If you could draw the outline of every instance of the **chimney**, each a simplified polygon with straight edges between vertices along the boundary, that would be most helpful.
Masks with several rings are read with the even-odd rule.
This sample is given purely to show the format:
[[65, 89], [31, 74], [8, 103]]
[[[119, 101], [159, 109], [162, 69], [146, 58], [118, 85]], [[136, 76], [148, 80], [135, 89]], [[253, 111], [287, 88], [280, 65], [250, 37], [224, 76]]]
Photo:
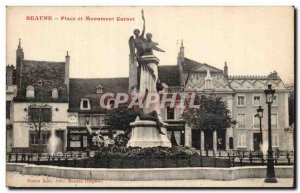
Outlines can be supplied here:
[[268, 76], [270, 78], [274, 79], [278, 78], [278, 73], [275, 71], [271, 72], [270, 73]]
[[181, 44], [179, 53], [178, 54], [177, 60], [177, 64], [179, 72], [180, 85], [183, 86], [185, 85], [186, 78], [183, 75], [183, 66], [185, 61], [184, 56], [184, 51], [183, 40], [181, 40]]
[[23, 50], [21, 46], [21, 39], [19, 39], [19, 42], [18, 47], [16, 51], [16, 84], [18, 87], [19, 90], [21, 86], [21, 82], [22, 68], [24, 58], [24, 54]]
[[70, 61], [70, 57], [68, 53], [68, 52], [67, 50], [67, 55], [65, 57], [65, 69], [64, 84], [68, 85], [67, 86], [67, 90], [69, 94], [69, 71]]
[[14, 70], [14, 66], [13, 65], [9, 66], [11, 65], [7, 65], [6, 68], [6, 85], [9, 86], [13, 85]]
[[226, 60], [225, 62], [224, 69], [223, 73], [226, 78], [228, 77], [228, 68]]

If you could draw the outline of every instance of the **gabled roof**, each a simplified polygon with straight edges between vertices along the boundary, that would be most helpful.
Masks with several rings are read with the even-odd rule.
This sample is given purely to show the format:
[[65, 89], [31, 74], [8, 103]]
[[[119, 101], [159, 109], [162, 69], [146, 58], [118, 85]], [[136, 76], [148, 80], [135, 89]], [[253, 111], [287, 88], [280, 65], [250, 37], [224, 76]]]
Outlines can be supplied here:
[[210, 72], [223, 73], [223, 70], [221, 70], [210, 65], [204, 63], [200, 63], [196, 61], [186, 58], [184, 58], [184, 62], [182, 64], [183, 71], [201, 72], [206, 72], [207, 68], [208, 70], [209, 68]]
[[[108, 93], [114, 93], [112, 94], [121, 93], [128, 93], [129, 82], [129, 78], [125, 77], [127, 78], [94, 78], [88, 79], [74, 78], [70, 79], [69, 90], [69, 111], [80, 111], [80, 103], [81, 99], [85, 98], [90, 100], [91, 107], [91, 111], [96, 112], [101, 112], [106, 110], [101, 108], [100, 107], [100, 98], [103, 94]], [[99, 86], [100, 84], [103, 88], [103, 93], [101, 94], [96, 92], [97, 86]]]
[[[67, 85], [64, 84], [65, 68], [65, 62], [40, 61], [27, 60], [23, 60], [22, 67], [22, 76], [20, 89], [18, 92], [17, 97], [13, 100], [23, 102], [27, 101], [31, 101], [35, 102], [43, 100], [43, 102], [67, 102], [68, 100], [67, 89]], [[35, 93], [35, 98], [31, 99], [26, 99], [26, 88], [29, 86], [33, 86]], [[53, 88], [58, 88], [59, 95], [57, 99], [52, 99], [51, 94]], [[38, 83], [42, 80], [42, 84]]]
[[158, 66], [158, 73], [159, 79], [162, 83], [166, 83], [169, 86], [180, 86], [179, 69], [177, 65], [162, 65]]

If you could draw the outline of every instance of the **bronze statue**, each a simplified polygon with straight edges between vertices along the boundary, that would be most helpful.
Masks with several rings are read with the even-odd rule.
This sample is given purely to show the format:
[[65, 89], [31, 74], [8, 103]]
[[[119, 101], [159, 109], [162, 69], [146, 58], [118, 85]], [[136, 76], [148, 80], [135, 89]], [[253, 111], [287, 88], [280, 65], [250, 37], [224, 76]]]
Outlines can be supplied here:
[[131, 36], [129, 40], [129, 44], [131, 60], [133, 61], [135, 56], [138, 62], [139, 61], [142, 55], [153, 55], [153, 50], [159, 51], [161, 52], [165, 52], [165, 51], [157, 47], [158, 43], [152, 41], [152, 35], [151, 33], [147, 33], [146, 36], [146, 40], [144, 36], [145, 32], [145, 21], [144, 12], [142, 9], [142, 18], [144, 23], [143, 24], [143, 29], [141, 34], [140, 36], [140, 31], [139, 29], [135, 29], [133, 33], [134, 33], [134, 36]]
[[157, 43], [152, 41], [152, 35], [151, 33], [147, 33], [146, 36], [146, 40], [143, 45], [143, 54], [146, 55], [153, 55], [153, 50], [155, 50], [161, 52], [165, 52], [165, 51], [157, 47], [157, 45], [160, 45]]
[[[140, 81], [141, 74], [142, 72], [145, 77], [145, 73], [150, 75], [154, 81], [153, 81], [156, 87], [156, 90], [151, 92], [157, 92], [161, 90], [162, 90], [162, 86], [159, 82], [157, 85], [158, 74], [156, 74], [157, 72], [157, 68], [156, 71], [148, 64], [143, 62], [142, 57], [143, 56], [149, 55], [153, 55], [153, 50], [155, 50], [161, 52], [165, 52], [165, 51], [157, 47], [158, 43], [152, 41], [152, 34], [147, 32], [146, 37], [147, 38], [144, 37], [145, 31], [145, 19], [143, 9], [142, 11], [143, 29], [141, 35], [139, 29], [135, 29], [133, 33], [134, 33], [134, 36], [131, 36], [129, 40], [130, 56], [131, 63], [135, 63], [134, 62], [135, 59], [138, 63], [138, 67], [137, 65], [138, 71], [138, 83], [137, 88], [140, 89], [140, 84], [145, 84], [141, 82]], [[166, 134], [162, 132], [161, 128], [163, 124], [160, 120], [159, 113], [155, 110], [148, 113], [144, 113], [144, 109], [135, 107], [134, 110], [140, 118], [142, 120], [148, 120], [155, 121], [159, 133], [164, 135]], [[147, 97], [148, 93], [147, 90], [143, 100], [144, 102]]]
[[[143, 110], [143, 108], [140, 108], [139, 105], [135, 105], [134, 104], [133, 109], [137, 115], [138, 117], [139, 115], [140, 120], [143, 120], [152, 121], [156, 122], [156, 126], [158, 130], [159, 133], [163, 135], [165, 135], [166, 134], [162, 132], [161, 127], [164, 126], [164, 125], [159, 118], [157, 111], [151, 111], [151, 112], [146, 114]], [[143, 99], [142, 98], [142, 103], [144, 104], [148, 94], [148, 92], [146, 92], [146, 93]]]
[[[133, 62], [134, 57], [138, 58], [137, 59], [141, 57], [139, 56], [142, 56], [143, 49], [143, 45], [146, 40], [144, 37], [145, 31], [145, 22], [144, 13], [142, 9], [143, 28], [142, 33], [140, 36], [140, 31], [139, 29], [135, 29], [133, 33], [134, 33], [134, 36], [131, 36], [129, 40], [130, 54]], [[136, 48], [136, 52], [135, 54], [135, 50]]]

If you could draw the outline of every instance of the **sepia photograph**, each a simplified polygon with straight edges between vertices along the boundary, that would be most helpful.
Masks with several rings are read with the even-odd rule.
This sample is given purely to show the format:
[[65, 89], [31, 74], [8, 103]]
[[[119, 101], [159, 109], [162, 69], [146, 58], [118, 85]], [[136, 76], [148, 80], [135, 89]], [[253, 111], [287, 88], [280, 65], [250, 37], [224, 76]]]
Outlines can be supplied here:
[[61, 6], [6, 6], [6, 15], [6, 186], [10, 188], [183, 188], [296, 188], [296, 158], [295, 111], [295, 8], [291, 6], [227, 6], [209, 7], [193, 6], [145, 7]]

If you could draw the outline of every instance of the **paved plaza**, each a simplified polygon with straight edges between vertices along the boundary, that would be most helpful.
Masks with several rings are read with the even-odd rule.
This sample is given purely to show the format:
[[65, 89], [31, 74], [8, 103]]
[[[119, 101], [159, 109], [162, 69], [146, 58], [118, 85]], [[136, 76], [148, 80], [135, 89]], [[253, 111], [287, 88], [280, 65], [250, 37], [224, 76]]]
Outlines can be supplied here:
[[7, 179], [11, 179], [7, 184], [7, 186], [14, 187], [33, 187], [31, 186], [40, 187], [126, 187], [137, 187], [135, 186], [144, 187], [292, 187], [293, 183], [293, 178], [282, 178], [278, 179], [278, 183], [273, 184], [271, 183], [264, 183], [264, 179], [261, 178], [241, 179], [233, 181], [218, 181], [202, 179], [196, 180], [182, 180], [160, 181], [113, 181], [105, 180], [71, 179], [56, 178], [54, 177], [41, 176], [23, 175], [19, 173], [15, 172], [7, 172]]

